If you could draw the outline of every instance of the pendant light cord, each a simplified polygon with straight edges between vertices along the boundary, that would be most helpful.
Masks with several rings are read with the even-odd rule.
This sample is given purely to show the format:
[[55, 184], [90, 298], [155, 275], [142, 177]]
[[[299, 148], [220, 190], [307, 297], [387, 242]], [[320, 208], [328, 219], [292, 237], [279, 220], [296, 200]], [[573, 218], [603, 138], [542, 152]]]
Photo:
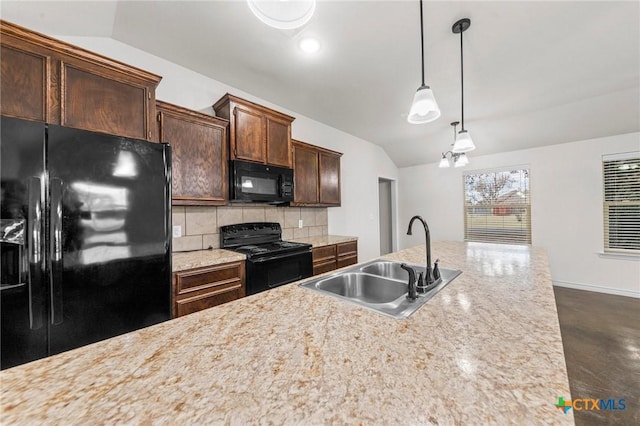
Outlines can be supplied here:
[[421, 46], [422, 68], [422, 86], [425, 86], [425, 69], [424, 48], [424, 39], [423, 18], [423, 5], [422, 0], [420, 0], [420, 17], [421, 39]]
[[464, 70], [463, 61], [463, 39], [462, 22], [460, 25], [460, 39], [461, 61], [461, 131], [464, 131], [464, 87], [463, 68]]

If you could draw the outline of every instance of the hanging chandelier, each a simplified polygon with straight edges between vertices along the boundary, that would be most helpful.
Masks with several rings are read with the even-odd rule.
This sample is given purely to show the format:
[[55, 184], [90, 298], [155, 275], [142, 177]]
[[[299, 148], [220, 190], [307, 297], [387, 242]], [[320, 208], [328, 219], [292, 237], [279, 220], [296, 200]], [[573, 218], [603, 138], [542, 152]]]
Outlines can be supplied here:
[[469, 133], [465, 128], [464, 117], [464, 83], [463, 48], [463, 32], [469, 28], [470, 24], [470, 18], [464, 18], [459, 20], [451, 27], [454, 34], [460, 34], [461, 72], [461, 129], [458, 133], [452, 151], [454, 153], [462, 153], [474, 150], [475, 146]]
[[[445, 152], [447, 153], [443, 153], [439, 165], [440, 168], [447, 168], [451, 166], [451, 163], [453, 163], [454, 167], [461, 167], [466, 166], [469, 162], [468, 158], [465, 153], [457, 153], [450, 151]], [[451, 123], [454, 129], [454, 143], [456, 139], [456, 126], [461, 123], [456, 121]]]

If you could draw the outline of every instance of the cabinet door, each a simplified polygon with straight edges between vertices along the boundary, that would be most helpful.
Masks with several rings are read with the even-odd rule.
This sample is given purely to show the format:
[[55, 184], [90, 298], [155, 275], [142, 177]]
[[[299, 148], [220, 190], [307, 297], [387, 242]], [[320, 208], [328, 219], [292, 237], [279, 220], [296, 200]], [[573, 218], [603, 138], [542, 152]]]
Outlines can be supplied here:
[[340, 156], [324, 152], [319, 152], [319, 176], [320, 180], [319, 191], [319, 200], [321, 204], [325, 204], [340, 205], [341, 201], [340, 186]]
[[292, 166], [291, 157], [291, 151], [290, 122], [276, 119], [272, 117], [266, 116], [265, 121], [266, 119], [267, 138], [266, 142], [267, 152], [267, 164], [289, 168]]
[[319, 199], [318, 196], [318, 151], [299, 145], [294, 145], [294, 202], [302, 204], [317, 204]]
[[200, 119], [195, 119], [186, 113], [180, 114], [166, 109], [159, 103], [157, 107], [159, 111], [159, 124], [160, 141], [170, 143], [172, 147], [172, 199], [174, 205], [208, 205], [225, 204], [227, 199], [226, 136], [226, 128]]
[[4, 46], [2, 46], [0, 54], [1, 60], [0, 86], [1, 100], [0, 112], [4, 115], [43, 122], [47, 121], [47, 105], [50, 69], [50, 58], [40, 54]]
[[152, 136], [148, 124], [148, 102], [150, 95], [147, 87], [127, 81], [125, 77], [117, 72], [109, 73], [105, 70], [101, 73], [80, 68], [64, 62], [60, 65], [62, 70], [61, 93], [62, 98], [61, 119], [61, 125], [135, 138], [150, 140]]
[[232, 138], [232, 150], [233, 158], [263, 163], [265, 162], [264, 137], [264, 126], [263, 117], [260, 113], [237, 106], [234, 109], [234, 118], [233, 122], [234, 128], [234, 134]]

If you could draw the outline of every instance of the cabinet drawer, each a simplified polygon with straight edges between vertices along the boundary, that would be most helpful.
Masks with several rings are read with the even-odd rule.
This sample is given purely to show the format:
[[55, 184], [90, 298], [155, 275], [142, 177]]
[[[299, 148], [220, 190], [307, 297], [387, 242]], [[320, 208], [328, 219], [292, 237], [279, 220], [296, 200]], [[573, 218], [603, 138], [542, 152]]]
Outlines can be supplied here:
[[208, 292], [177, 300], [176, 305], [176, 316], [181, 316], [185, 315], [209, 308], [241, 298], [243, 295], [242, 283], [238, 281], [233, 284], [228, 286], [220, 286], [221, 288]]
[[334, 260], [336, 256], [336, 245], [328, 245], [330, 246], [318, 247], [313, 249], [313, 263], [320, 262], [326, 260]]
[[337, 268], [340, 268], [355, 264], [357, 263], [357, 255], [353, 255], [355, 256], [347, 256], [338, 258], [337, 263]]
[[179, 296], [195, 292], [233, 282], [237, 282], [241, 281], [242, 271], [242, 263], [227, 264], [205, 268], [179, 272], [176, 273], [176, 284], [175, 295]]
[[340, 256], [350, 256], [355, 254], [357, 257], [357, 241], [352, 241], [354, 242], [350, 242], [342, 243], [337, 245], [337, 255]]
[[316, 275], [335, 270], [336, 268], [337, 263], [336, 263], [335, 259], [331, 259], [332, 260], [318, 262], [314, 262], [313, 267], [313, 274]]

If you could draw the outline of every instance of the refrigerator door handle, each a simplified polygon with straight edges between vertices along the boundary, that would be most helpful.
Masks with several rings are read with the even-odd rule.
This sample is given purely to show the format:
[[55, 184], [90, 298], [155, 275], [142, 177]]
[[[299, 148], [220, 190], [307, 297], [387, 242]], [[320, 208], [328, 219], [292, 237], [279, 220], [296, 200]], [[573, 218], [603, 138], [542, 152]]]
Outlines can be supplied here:
[[50, 211], [50, 290], [51, 324], [57, 325], [63, 323], [62, 278], [62, 206], [63, 184], [61, 179], [57, 178], [51, 178], [50, 183], [51, 204]]
[[28, 183], [28, 225], [27, 229], [28, 235], [28, 289], [29, 311], [29, 325], [31, 330], [40, 329], [43, 325], [43, 289], [42, 274], [43, 266], [41, 263], [43, 259], [41, 250], [42, 246], [42, 190], [41, 179], [37, 177], [30, 177]]

